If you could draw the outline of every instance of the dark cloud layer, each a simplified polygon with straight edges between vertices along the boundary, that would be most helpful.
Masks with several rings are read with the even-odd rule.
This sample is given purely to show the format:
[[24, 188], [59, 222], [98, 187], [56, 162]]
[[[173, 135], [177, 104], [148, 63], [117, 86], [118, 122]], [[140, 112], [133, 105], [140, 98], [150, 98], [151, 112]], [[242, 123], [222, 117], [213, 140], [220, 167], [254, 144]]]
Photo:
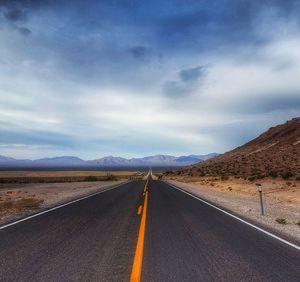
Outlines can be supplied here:
[[7, 21], [16, 22], [21, 21], [25, 21], [27, 18], [28, 13], [29, 13], [33, 10], [44, 5], [45, 1], [24, 0], [1, 0], [0, 3], [0, 11], [4, 16]]
[[12, 29], [19, 31], [22, 35], [26, 36], [30, 34], [31, 30], [25, 25], [31, 12], [33, 12], [37, 9], [44, 6], [48, 1], [23, 0], [0, 0], [0, 24], [1, 20], [9, 24]]
[[[36, 31], [27, 25], [31, 16], [40, 14], [44, 23], [44, 32], [40, 39], [40, 45], [47, 44], [47, 48], [59, 55], [65, 68], [79, 71], [78, 76], [93, 77], [92, 73], [96, 72], [108, 77], [112, 74], [119, 76], [122, 65], [126, 66], [126, 73], [136, 72], [137, 66], [129, 62], [130, 58], [143, 61], [148, 63], [153, 61], [158, 63], [161, 58], [176, 53], [188, 52], [191, 56], [203, 52], [223, 51], [227, 48], [237, 48], [239, 44], [246, 45], [261, 44], [267, 41], [269, 37], [264, 34], [257, 35], [257, 22], [264, 14], [274, 11], [269, 21], [276, 20], [278, 16], [289, 20], [300, 11], [298, 1], [256, 0], [251, 1], [241, 0], [218, 0], [184, 1], [176, 0], [163, 2], [156, 0], [150, 2], [144, 1], [93, 1], [88, 4], [83, 0], [65, 1], [51, 1], [17, 0], [13, 1], [3, 0], [0, 3], [0, 11], [7, 21], [13, 23], [15, 28], [23, 35], [30, 35]], [[149, 56], [149, 53], [160, 54], [156, 56]], [[79, 63], [81, 68], [76, 68]]]
[[25, 20], [25, 16], [21, 9], [17, 8], [13, 9], [7, 9], [9, 10], [5, 12], [4, 15], [7, 20], [15, 22], [15, 21], [24, 20]]

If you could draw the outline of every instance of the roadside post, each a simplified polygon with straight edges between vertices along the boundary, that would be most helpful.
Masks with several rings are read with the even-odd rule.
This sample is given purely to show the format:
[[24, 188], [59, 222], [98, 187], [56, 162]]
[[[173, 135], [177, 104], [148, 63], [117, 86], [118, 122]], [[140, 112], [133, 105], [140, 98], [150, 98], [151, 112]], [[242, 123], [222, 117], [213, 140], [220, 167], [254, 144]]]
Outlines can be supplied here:
[[257, 184], [256, 183], [259, 194], [260, 200], [261, 211], [261, 215], [264, 215], [264, 207], [263, 203], [262, 190], [262, 184]]

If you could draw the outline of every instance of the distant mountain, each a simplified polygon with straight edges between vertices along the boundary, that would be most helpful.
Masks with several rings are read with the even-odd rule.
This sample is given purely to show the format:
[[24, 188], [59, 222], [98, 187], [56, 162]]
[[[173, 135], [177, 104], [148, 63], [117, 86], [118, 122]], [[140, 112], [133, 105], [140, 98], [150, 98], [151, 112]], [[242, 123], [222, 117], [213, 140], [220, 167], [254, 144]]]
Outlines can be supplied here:
[[69, 156], [63, 156], [59, 157], [47, 158], [38, 159], [31, 162], [35, 163], [39, 165], [50, 165], [52, 164], [56, 166], [58, 165], [61, 166], [65, 166], [80, 165], [84, 165], [85, 163], [85, 161], [77, 157]]
[[31, 160], [25, 159], [15, 159], [13, 158], [0, 155], [0, 167], [3, 166], [9, 165], [12, 164], [24, 164], [32, 162]]
[[95, 160], [86, 161], [89, 165], [102, 166], [109, 166], [126, 165], [128, 161], [127, 159], [120, 157], [107, 156], [107, 157], [100, 158]]
[[292, 177], [300, 177], [300, 116], [282, 124], [271, 128], [253, 140], [231, 151], [217, 157], [182, 169], [176, 172], [176, 174], [189, 177], [192, 176], [233, 176], [247, 178], [251, 180], [258, 179], [269, 176], [274, 177], [281, 176], [285, 179]]
[[8, 157], [4, 156], [1, 156], [0, 154], [0, 163], [3, 163], [17, 161], [13, 158]]
[[67, 166], [76, 166], [85, 165], [86, 163], [85, 161], [79, 158], [71, 156], [65, 156], [49, 158], [44, 158], [35, 160], [23, 159], [16, 159], [4, 156], [0, 156], [0, 167], [49, 167], [56, 166], [54, 167]]
[[[97, 160], [87, 161], [87, 163], [99, 166], [128, 166], [132, 167], [137, 166], [181, 166], [193, 164], [197, 163], [200, 161], [208, 159], [208, 155], [200, 155], [196, 157], [184, 156], [177, 157], [168, 155], [155, 155], [153, 156], [149, 156], [141, 158], [133, 158], [129, 159], [118, 157], [109, 156], [98, 159]], [[211, 158], [216, 155], [215, 153], [209, 154]]]
[[205, 155], [198, 155], [182, 156], [178, 157], [167, 155], [159, 155], [149, 156], [141, 158], [133, 158], [129, 159], [120, 157], [108, 156], [101, 158], [93, 160], [88, 160], [86, 161], [74, 156], [65, 156], [49, 158], [45, 158], [34, 160], [19, 160], [11, 158], [4, 156], [0, 156], [0, 167], [135, 167], [158, 166], [180, 167], [197, 163], [206, 159], [211, 158], [217, 155], [216, 153]]

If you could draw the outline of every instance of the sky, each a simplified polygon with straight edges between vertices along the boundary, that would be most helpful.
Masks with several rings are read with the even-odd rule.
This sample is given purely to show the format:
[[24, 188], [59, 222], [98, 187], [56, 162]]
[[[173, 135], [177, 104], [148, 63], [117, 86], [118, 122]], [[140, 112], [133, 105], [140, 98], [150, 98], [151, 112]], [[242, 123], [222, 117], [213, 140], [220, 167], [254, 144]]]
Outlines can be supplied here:
[[186, 155], [228, 151], [252, 139], [269, 128], [299, 115], [300, 109], [300, 2], [296, 0], [159, 0], [111, 0], [93, 1], [75, 0], [71, 1], [0, 0], [0, 155], [21, 158], [36, 158], [67, 155], [74, 155], [87, 160], [109, 155], [128, 157], [137, 157], [156, 154]]

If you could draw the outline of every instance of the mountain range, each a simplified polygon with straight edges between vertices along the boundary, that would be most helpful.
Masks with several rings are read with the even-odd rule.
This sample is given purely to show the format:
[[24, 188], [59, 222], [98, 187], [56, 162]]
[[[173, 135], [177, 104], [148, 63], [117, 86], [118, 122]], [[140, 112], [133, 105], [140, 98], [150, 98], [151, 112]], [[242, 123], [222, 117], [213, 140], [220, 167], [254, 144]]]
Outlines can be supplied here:
[[38, 159], [34, 160], [24, 159], [16, 159], [5, 156], [0, 156], [0, 167], [4, 168], [7, 167], [144, 167], [153, 166], [180, 167], [197, 163], [207, 160], [214, 157], [218, 155], [217, 153], [212, 153], [205, 155], [194, 155], [182, 156], [178, 157], [167, 155], [159, 155], [149, 156], [141, 158], [131, 158], [129, 159], [120, 157], [108, 156], [93, 160], [84, 160], [77, 157], [71, 156], [64, 156]]

